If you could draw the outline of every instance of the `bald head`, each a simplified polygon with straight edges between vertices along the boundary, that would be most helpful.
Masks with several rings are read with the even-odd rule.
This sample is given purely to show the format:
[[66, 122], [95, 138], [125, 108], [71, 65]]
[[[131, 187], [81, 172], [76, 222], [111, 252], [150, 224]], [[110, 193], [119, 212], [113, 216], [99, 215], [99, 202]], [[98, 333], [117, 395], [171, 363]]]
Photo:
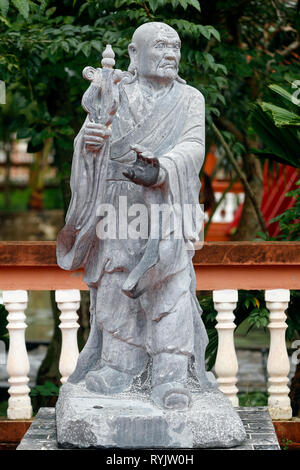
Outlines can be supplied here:
[[131, 61], [130, 70], [135, 70], [139, 76], [149, 80], [168, 81], [172, 81], [177, 77], [180, 58], [180, 50], [181, 44], [180, 39], [177, 33], [173, 28], [166, 24], [158, 22], [153, 22], [144, 24], [137, 28], [133, 35], [131, 44], [129, 46], [129, 53]]
[[166, 37], [177, 37], [180, 43], [180, 40], [178, 34], [172, 27], [164, 23], [160, 22], [150, 22], [142, 25], [137, 28], [134, 33], [132, 37], [132, 42], [138, 46], [144, 44], [154, 37], [159, 37], [157, 36]]

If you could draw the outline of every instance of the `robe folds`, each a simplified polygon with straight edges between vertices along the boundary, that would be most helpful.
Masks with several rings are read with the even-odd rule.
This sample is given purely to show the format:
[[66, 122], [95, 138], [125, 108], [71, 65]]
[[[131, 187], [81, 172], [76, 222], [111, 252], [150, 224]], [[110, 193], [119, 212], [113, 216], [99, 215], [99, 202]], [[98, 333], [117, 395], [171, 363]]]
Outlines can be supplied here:
[[[101, 328], [111, 332], [117, 332], [121, 340], [129, 335], [127, 325], [122, 326], [118, 320], [123, 310], [115, 307], [116, 313], [106, 310], [98, 298], [105, 298], [105, 292], [101, 292], [101, 279], [109, 274], [125, 276], [124, 291], [115, 292], [113, 303], [108, 308], [113, 308], [119, 296], [121, 304], [126, 292], [125, 284], [128, 289], [134, 285], [140, 294], [137, 300], [142, 308], [152, 320], [157, 322], [164, 315], [171, 311], [183, 296], [189, 293], [189, 305], [193, 318], [193, 344], [191, 353], [194, 361], [194, 369], [201, 384], [207, 385], [204, 363], [204, 355], [207, 342], [207, 337], [201, 317], [201, 310], [195, 294], [195, 275], [192, 263], [193, 243], [197, 241], [203, 220], [203, 214], [198, 203], [200, 187], [199, 174], [204, 159], [205, 145], [205, 107], [203, 95], [197, 90], [185, 84], [175, 81], [167, 93], [153, 101], [137, 82], [120, 86], [120, 104], [112, 125], [112, 135], [105, 143], [102, 152], [109, 152], [109, 157], [105, 185], [100, 184], [104, 169], [103, 162], [99, 156], [86, 151], [83, 137], [84, 125], [74, 141], [74, 151], [71, 175], [72, 197], [66, 219], [66, 224], [58, 236], [57, 245], [57, 259], [60, 267], [69, 270], [84, 268], [84, 279], [91, 291], [91, 332], [86, 345], [79, 357], [77, 367], [69, 380], [75, 382], [81, 380], [87, 372], [86, 367], [96, 368], [101, 354]], [[127, 207], [136, 204], [143, 204], [150, 210], [152, 204], [166, 204], [172, 208], [172, 217], [182, 236], [173, 236], [172, 227], [168, 227], [170, 237], [162, 235], [160, 228], [158, 237], [137, 239], [100, 239], [96, 232], [97, 225], [101, 220], [97, 211], [99, 201], [113, 205], [118, 213], [122, 197], [126, 199]], [[161, 184], [147, 188], [128, 181], [122, 172], [136, 160], [136, 153], [130, 148], [135, 145], [143, 146], [158, 158], [165, 178]], [[99, 317], [103, 308], [103, 322], [99, 329]], [[149, 232], [154, 223], [149, 214]], [[142, 264], [148, 269], [140, 270]]]

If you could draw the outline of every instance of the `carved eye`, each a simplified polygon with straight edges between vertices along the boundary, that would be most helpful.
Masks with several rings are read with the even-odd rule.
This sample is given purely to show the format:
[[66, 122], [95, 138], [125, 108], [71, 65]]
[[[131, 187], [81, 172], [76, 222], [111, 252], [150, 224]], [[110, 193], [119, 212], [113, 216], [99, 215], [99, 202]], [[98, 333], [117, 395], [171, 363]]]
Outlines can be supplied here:
[[158, 49], [164, 49], [166, 45], [164, 44], [166, 43], [160, 42], [158, 43], [157, 43], [155, 47]]

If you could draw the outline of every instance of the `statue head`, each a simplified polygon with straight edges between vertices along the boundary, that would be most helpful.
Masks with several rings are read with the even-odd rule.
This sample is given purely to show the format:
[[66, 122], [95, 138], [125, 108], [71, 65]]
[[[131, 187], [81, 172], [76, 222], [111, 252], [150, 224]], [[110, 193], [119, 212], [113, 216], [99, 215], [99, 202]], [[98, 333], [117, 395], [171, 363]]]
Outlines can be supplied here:
[[130, 72], [151, 81], [161, 81], [170, 82], [178, 78], [178, 69], [180, 58], [180, 54], [181, 42], [177, 32], [173, 28], [166, 24], [158, 22], [151, 22], [142, 25], [136, 29], [133, 35], [131, 43], [128, 48], [131, 62], [129, 68]]

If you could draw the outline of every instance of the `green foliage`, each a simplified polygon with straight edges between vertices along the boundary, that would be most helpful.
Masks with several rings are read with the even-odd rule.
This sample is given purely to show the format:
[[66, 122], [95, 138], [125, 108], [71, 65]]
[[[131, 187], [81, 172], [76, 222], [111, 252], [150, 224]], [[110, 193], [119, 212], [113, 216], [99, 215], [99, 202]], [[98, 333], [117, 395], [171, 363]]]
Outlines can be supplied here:
[[[263, 292], [257, 291], [247, 291], [239, 290], [237, 307], [235, 311], [235, 323], [237, 327], [246, 319], [249, 325], [248, 333], [254, 326], [258, 328], [267, 326], [266, 320], [268, 313], [265, 308], [265, 302], [263, 296]], [[215, 362], [216, 358], [218, 343], [218, 337], [216, 327], [216, 317], [217, 313], [214, 307], [212, 296], [210, 295], [203, 298], [199, 299], [200, 305], [203, 311], [202, 318], [206, 328], [209, 341], [206, 351], [207, 366], [209, 370], [212, 368]]]
[[296, 183], [299, 187], [294, 190], [288, 192], [285, 196], [295, 198], [295, 203], [293, 206], [274, 218], [269, 222], [278, 222], [281, 232], [277, 239], [281, 239], [291, 241], [300, 241], [300, 179]]
[[[264, 291], [250, 291], [240, 290], [238, 293], [238, 299], [237, 306], [234, 313], [236, 317], [234, 321], [237, 327], [246, 321], [249, 326], [247, 332], [248, 333], [253, 327], [258, 328], [266, 328], [268, 324], [269, 315], [264, 298]], [[212, 296], [210, 295], [198, 299], [203, 312], [202, 317], [208, 336], [209, 342], [206, 351], [207, 367], [209, 371], [214, 366], [216, 358], [218, 345], [218, 335], [215, 327], [217, 323], [216, 319], [217, 313], [214, 307]], [[299, 316], [300, 302], [300, 291], [291, 291], [291, 299], [288, 308], [286, 312], [288, 329], [287, 327], [286, 337], [289, 342], [296, 338], [300, 337], [300, 320]]]
[[289, 450], [289, 446], [293, 441], [286, 438], [282, 438], [281, 441], [281, 449], [284, 450]]
[[300, 318], [299, 314], [300, 308], [300, 291], [290, 291], [290, 300], [287, 311], [286, 310], [287, 318], [286, 322], [288, 326], [286, 332], [286, 336], [287, 340], [291, 342], [295, 339], [300, 338]]
[[8, 323], [7, 321], [7, 317], [8, 313], [5, 308], [5, 306], [0, 304], [0, 340], [6, 342], [4, 343], [8, 343], [9, 338], [7, 329], [6, 327]]
[[37, 385], [31, 389], [30, 394], [31, 397], [41, 396], [44, 397], [58, 396], [59, 394], [59, 387], [52, 383], [52, 382], [47, 381], [42, 385]]
[[[46, 139], [52, 138], [55, 152], [55, 160], [63, 187], [68, 187], [72, 153], [72, 142], [83, 121], [85, 114], [81, 108], [80, 101], [87, 84], [82, 78], [81, 72], [86, 65], [99, 66], [101, 53], [107, 43], [111, 44], [116, 54], [116, 68], [127, 69], [129, 61], [127, 48], [135, 28], [148, 21], [163, 21], [175, 27], [183, 40], [180, 74], [189, 84], [199, 89], [205, 96], [207, 124], [217, 120], [222, 130], [228, 130], [224, 137], [233, 150], [237, 159], [249, 152], [248, 138], [256, 138], [250, 125], [249, 112], [253, 101], [259, 96], [265, 104], [270, 91], [266, 86], [271, 83], [280, 84], [297, 76], [299, 64], [296, 59], [288, 57], [288, 62], [281, 54], [296, 37], [299, 32], [299, 21], [295, 7], [288, 6], [283, 2], [272, 2], [268, 4], [263, 0], [254, 0], [247, 2], [241, 0], [201, 2], [194, 0], [67, 0], [56, 2], [52, 0], [0, 0], [0, 31], [1, 35], [0, 52], [0, 78], [6, 82], [8, 93], [13, 96], [19, 114], [6, 120], [6, 128], [30, 139], [29, 150], [33, 152], [41, 148]], [[277, 142], [281, 153], [292, 154], [297, 147], [292, 140]], [[211, 134], [208, 125], [207, 140], [209, 149]], [[226, 169], [231, 169], [224, 157], [223, 161]], [[260, 108], [263, 114], [271, 113]]]
[[255, 391], [257, 392], [244, 392], [238, 393], [239, 405], [240, 406], [246, 407], [267, 406], [268, 396], [268, 394], [263, 392]]
[[[295, 94], [288, 91], [283, 87], [273, 84], [268, 87], [280, 97], [274, 102], [258, 102], [253, 108], [251, 121], [254, 129], [262, 140], [265, 147], [263, 150], [253, 150], [260, 157], [278, 161], [280, 163], [287, 164], [298, 168], [300, 165], [299, 148], [300, 144], [300, 117], [299, 113], [300, 109], [300, 100], [295, 98]], [[279, 107], [278, 103], [282, 104]]]
[[198, 300], [203, 311], [202, 317], [207, 333], [209, 342], [206, 349], [207, 367], [209, 371], [213, 366], [215, 362], [216, 358], [218, 343], [218, 338], [217, 331], [215, 327], [217, 323], [216, 319], [217, 313], [214, 308], [213, 300], [211, 295], [204, 297]]
[[[59, 175], [63, 184], [69, 178], [74, 137], [82, 124], [85, 114], [81, 107], [81, 97], [87, 86], [81, 74], [85, 65], [100, 66], [101, 54], [107, 43], [111, 44], [116, 54], [116, 67], [126, 70], [129, 64], [128, 45], [134, 31], [139, 25], [149, 21], [163, 21], [175, 27], [183, 39], [182, 57], [180, 72], [189, 83], [203, 92], [207, 102], [207, 117], [217, 114], [219, 105], [224, 105], [223, 89], [226, 85], [226, 67], [215, 60], [212, 54], [205, 50], [210, 42], [220, 42], [220, 34], [214, 26], [201, 23], [200, 3], [196, 0], [149, 1], [129, 0], [78, 1], [66, 0], [60, 3], [49, 0], [27, 2], [23, 0], [18, 2], [20, 14], [16, 15], [16, 5], [10, 0], [8, 9], [6, 3], [2, 1], [2, 15], [5, 21], [0, 22], [1, 41], [0, 46], [0, 78], [6, 82], [8, 95], [13, 96], [14, 108], [18, 109], [18, 113], [5, 122], [10, 132], [17, 132], [17, 137], [29, 139], [28, 152], [40, 151], [47, 139], [52, 138], [55, 152], [55, 163], [59, 169]], [[29, 5], [28, 16], [25, 10], [25, 4]]]
[[270, 237], [266, 234], [262, 232], [256, 232], [256, 240], [267, 241], [300, 241], [300, 180], [298, 180], [296, 184], [299, 187], [285, 194], [286, 197], [291, 197], [295, 199], [295, 202], [293, 206], [287, 209], [282, 213], [270, 220], [270, 223], [279, 222], [280, 232], [276, 237]]
[[10, 8], [15, 7], [15, 8], [21, 16], [27, 19], [29, 15], [30, 6], [30, 2], [27, 0], [0, 0], [0, 10], [3, 18], [2, 19], [5, 23], [5, 19], [3, 19], [7, 16], [9, 9]]
[[0, 209], [3, 211], [8, 211], [6, 212], [15, 211], [26, 211], [28, 207], [28, 203], [30, 194], [30, 192], [29, 188], [25, 188], [23, 189], [12, 189], [10, 192], [10, 203], [9, 207], [7, 207], [3, 192], [0, 193]]
[[0, 404], [0, 416], [5, 417], [3, 416], [7, 416], [8, 401], [1, 401]]
[[264, 328], [268, 325], [269, 317], [269, 313], [265, 306], [264, 300], [263, 302], [261, 298], [260, 301], [257, 297], [253, 297], [251, 293], [245, 293], [245, 298], [243, 301], [243, 306], [248, 310], [251, 304], [253, 308], [250, 313], [248, 317], [248, 322], [250, 326], [248, 331], [255, 326], [257, 328], [264, 327]]

